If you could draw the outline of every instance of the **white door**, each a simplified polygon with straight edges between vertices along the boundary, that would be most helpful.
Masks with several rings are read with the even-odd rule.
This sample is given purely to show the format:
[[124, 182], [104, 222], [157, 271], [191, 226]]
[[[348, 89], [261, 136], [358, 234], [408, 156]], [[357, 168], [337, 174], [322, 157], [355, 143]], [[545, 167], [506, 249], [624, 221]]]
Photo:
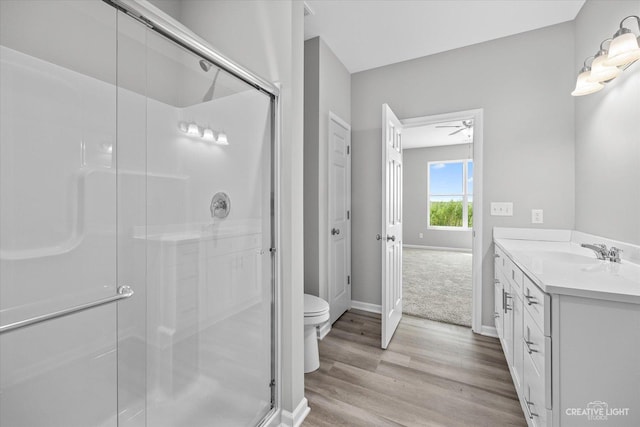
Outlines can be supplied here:
[[382, 187], [383, 191], [382, 210], [382, 225], [383, 229], [382, 242], [382, 348], [386, 349], [402, 317], [402, 196], [403, 192], [402, 183], [402, 124], [387, 104], [382, 105]]
[[329, 268], [329, 289], [330, 323], [334, 322], [347, 310], [351, 308], [351, 300], [350, 259], [351, 255], [350, 222], [351, 197], [350, 150], [350, 126], [330, 112], [329, 119], [329, 142], [328, 146], [329, 172], [328, 210], [329, 226], [327, 232], [329, 236], [328, 254]]

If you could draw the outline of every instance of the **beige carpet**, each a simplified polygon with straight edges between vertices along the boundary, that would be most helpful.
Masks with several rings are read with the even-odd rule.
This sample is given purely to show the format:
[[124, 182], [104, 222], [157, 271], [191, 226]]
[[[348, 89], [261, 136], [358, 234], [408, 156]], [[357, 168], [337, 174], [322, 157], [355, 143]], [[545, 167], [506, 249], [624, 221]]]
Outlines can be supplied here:
[[403, 248], [403, 313], [433, 320], [471, 327], [472, 296], [472, 253]]

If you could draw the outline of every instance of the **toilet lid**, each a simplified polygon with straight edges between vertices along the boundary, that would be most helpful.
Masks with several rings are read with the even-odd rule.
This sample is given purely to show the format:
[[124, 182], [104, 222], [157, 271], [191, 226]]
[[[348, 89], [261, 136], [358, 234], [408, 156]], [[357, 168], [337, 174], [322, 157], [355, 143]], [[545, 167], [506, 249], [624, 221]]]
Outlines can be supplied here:
[[310, 315], [315, 315], [319, 313], [325, 312], [329, 310], [329, 304], [324, 300], [318, 297], [308, 294], [304, 294], [304, 310], [305, 316]]

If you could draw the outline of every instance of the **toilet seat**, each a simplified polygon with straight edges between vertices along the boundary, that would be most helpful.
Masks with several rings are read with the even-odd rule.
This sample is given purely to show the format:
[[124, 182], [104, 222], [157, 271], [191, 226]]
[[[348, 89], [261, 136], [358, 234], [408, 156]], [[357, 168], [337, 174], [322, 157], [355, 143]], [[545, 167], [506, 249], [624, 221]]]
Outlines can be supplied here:
[[329, 304], [324, 300], [320, 298], [313, 295], [304, 294], [304, 313], [305, 319], [315, 317], [321, 317], [329, 312]]

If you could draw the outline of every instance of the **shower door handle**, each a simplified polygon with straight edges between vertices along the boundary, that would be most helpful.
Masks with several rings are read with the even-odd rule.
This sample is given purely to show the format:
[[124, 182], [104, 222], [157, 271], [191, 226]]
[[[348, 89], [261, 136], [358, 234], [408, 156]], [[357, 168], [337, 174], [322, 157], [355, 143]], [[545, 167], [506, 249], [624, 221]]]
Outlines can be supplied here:
[[131, 297], [134, 293], [133, 289], [130, 286], [124, 285], [119, 287], [118, 287], [116, 295], [72, 307], [54, 312], [11, 323], [0, 327], [0, 334], [32, 325], [62, 317], [96, 307]]

